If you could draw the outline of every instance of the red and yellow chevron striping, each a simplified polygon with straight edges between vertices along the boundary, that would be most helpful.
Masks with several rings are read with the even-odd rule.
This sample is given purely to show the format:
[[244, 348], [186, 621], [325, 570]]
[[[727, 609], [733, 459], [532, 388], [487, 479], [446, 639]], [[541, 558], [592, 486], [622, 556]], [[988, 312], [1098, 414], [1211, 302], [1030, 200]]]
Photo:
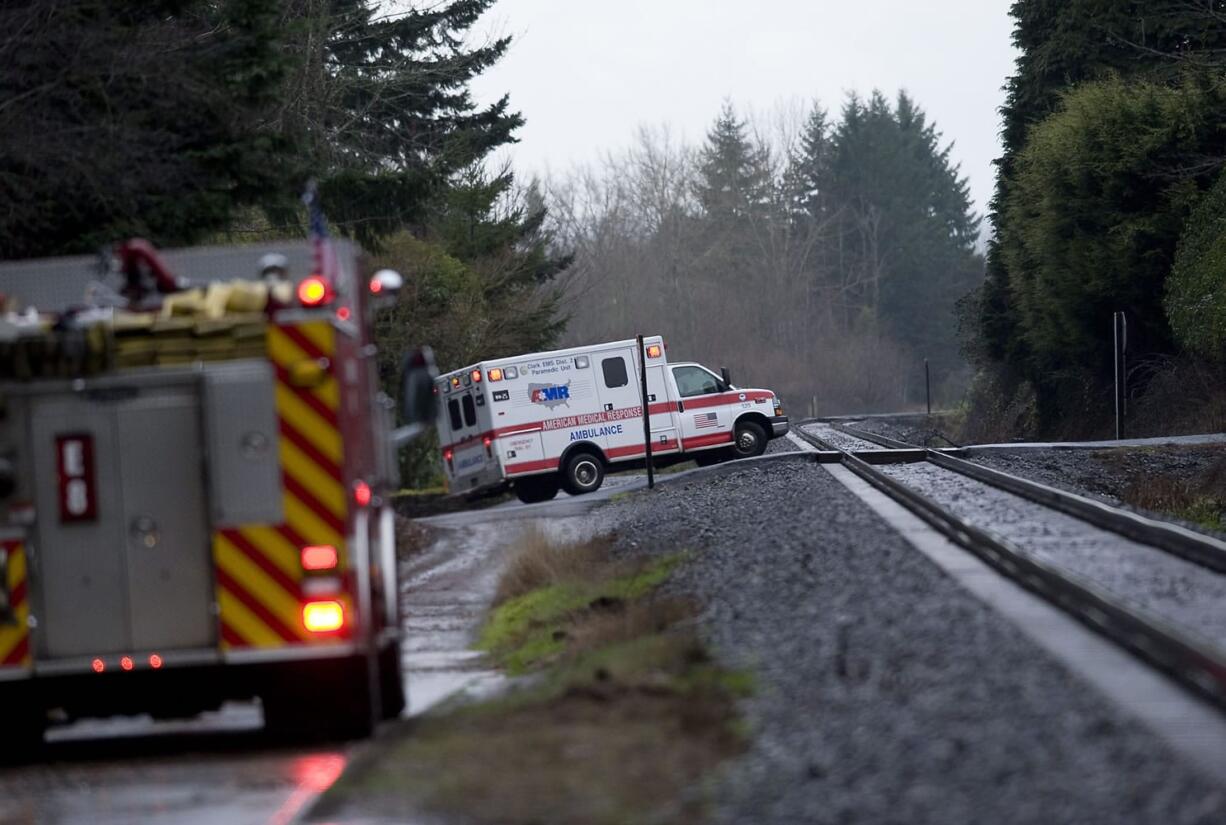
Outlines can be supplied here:
[[1, 569], [7, 574], [6, 588], [8, 595], [9, 608], [6, 615], [0, 617], [0, 668], [29, 667], [31, 660], [28, 625], [29, 610], [24, 546], [20, 540], [6, 540], [0, 543], [6, 556], [6, 563]]
[[[276, 408], [279, 420], [285, 523], [278, 525], [246, 525], [217, 532], [213, 539], [223, 649], [272, 648], [290, 644], [321, 641], [304, 628], [301, 615], [303, 599], [300, 549], [306, 545], [327, 544], [337, 548], [341, 569], [345, 570], [345, 537], [348, 507], [342, 469], [344, 461], [343, 444], [338, 422], [339, 388], [331, 364], [335, 350], [334, 330], [327, 320], [269, 327], [266, 341], [268, 356], [276, 369]], [[294, 381], [294, 375], [314, 374], [314, 381]]]

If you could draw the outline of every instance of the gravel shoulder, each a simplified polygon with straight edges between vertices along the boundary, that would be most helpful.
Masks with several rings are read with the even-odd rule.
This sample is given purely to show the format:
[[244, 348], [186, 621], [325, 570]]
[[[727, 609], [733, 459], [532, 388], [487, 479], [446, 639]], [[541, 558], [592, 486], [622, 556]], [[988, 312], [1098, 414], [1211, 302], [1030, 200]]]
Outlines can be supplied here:
[[1209, 823], [1226, 819], [1226, 796], [1178, 760], [1157, 737], [1125, 716], [1036, 647], [1015, 628], [956, 585], [820, 467], [800, 464], [765, 466], [664, 487], [654, 493], [632, 495], [598, 511], [594, 517], [617, 534], [624, 552], [665, 554], [692, 549], [692, 559], [675, 573], [672, 587], [702, 600], [701, 632], [725, 665], [754, 673], [758, 689], [744, 708], [753, 730], [753, 745], [715, 781], [716, 821], [770, 823], [818, 822]]

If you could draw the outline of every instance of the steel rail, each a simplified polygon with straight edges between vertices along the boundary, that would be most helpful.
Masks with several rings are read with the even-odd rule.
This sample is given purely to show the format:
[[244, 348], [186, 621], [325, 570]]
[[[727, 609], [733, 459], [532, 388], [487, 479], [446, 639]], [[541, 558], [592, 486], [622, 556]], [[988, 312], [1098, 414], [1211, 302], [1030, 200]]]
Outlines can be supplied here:
[[[936, 465], [1066, 514], [1127, 538], [1156, 548], [1216, 572], [1226, 574], [1226, 542], [1179, 526], [1105, 504], [1096, 500], [955, 457], [948, 451], [924, 448], [926, 460]], [[845, 426], [835, 426], [839, 430], [852, 437], [878, 444], [891, 450], [916, 449], [915, 445]]]
[[[978, 528], [847, 451], [842, 451], [842, 464], [869, 484], [906, 508], [947, 538], [972, 553], [1015, 582], [1059, 606], [1063, 610], [1221, 708], [1226, 709], [1226, 652], [1206, 645], [1160, 619], [1134, 607], [1091, 582], [1070, 573]], [[798, 436], [814, 446], [825, 446], [823, 441], [798, 428]]]

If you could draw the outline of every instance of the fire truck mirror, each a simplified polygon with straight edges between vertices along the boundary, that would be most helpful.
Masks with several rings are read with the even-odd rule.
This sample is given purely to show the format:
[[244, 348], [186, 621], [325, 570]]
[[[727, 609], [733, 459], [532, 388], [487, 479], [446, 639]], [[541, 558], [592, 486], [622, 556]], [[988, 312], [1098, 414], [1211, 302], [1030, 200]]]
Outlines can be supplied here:
[[438, 372], [432, 351], [428, 346], [407, 353], [404, 359], [402, 373], [401, 411], [405, 424], [427, 424], [433, 422], [437, 411], [437, 400], [434, 387]]

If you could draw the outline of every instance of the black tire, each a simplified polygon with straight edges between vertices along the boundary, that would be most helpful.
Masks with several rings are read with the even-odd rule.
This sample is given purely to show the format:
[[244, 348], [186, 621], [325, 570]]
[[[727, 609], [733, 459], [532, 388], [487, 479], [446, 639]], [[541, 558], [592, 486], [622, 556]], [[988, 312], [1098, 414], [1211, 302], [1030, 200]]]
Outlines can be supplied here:
[[406, 706], [403, 671], [401, 665], [401, 652], [399, 642], [389, 646], [379, 653], [379, 665], [381, 708], [381, 719], [386, 720], [398, 718], [403, 712]]
[[514, 483], [514, 490], [521, 502], [529, 504], [542, 502], [555, 498], [560, 488], [560, 481], [556, 474], [534, 476], [517, 479]]
[[562, 477], [562, 486], [568, 494], [575, 496], [596, 492], [602, 485], [605, 474], [604, 464], [600, 457], [590, 452], [580, 451], [572, 454], [567, 458]]
[[765, 452], [768, 441], [765, 429], [755, 421], [742, 421], [737, 424], [734, 435], [734, 442], [732, 450], [734, 457], [738, 459], [756, 457], [761, 455]]
[[365, 656], [354, 656], [347, 659], [293, 664], [275, 671], [261, 695], [263, 705], [266, 731], [276, 739], [296, 743], [326, 742], [368, 738], [373, 734], [375, 718], [373, 713], [374, 691]]

